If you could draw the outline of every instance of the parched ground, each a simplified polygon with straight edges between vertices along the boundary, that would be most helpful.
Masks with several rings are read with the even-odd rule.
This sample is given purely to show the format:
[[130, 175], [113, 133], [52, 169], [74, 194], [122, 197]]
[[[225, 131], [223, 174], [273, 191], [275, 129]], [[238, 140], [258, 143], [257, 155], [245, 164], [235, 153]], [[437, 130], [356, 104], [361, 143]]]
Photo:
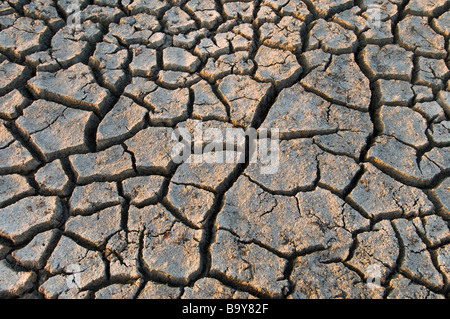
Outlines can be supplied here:
[[[0, 11], [0, 298], [450, 298], [450, 107], [449, 60], [450, 2], [443, 0], [262, 0], [237, 2], [226, 0], [1, 0]], [[171, 136], [178, 127], [192, 130], [200, 121], [206, 128], [278, 129], [281, 135], [278, 173], [263, 175], [261, 162], [219, 163], [176, 163], [170, 155], [176, 143]]]

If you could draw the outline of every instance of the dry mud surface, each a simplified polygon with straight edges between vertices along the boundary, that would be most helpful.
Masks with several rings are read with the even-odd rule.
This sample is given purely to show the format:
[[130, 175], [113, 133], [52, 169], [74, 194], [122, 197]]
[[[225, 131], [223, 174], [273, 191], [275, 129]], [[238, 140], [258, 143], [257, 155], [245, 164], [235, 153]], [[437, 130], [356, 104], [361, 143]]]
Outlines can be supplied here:
[[[449, 2], [444, 0], [263, 0], [238, 2], [225, 0], [1, 0], [0, 11], [0, 298], [450, 298], [450, 165]], [[171, 156], [175, 128], [191, 129], [200, 122], [207, 128], [278, 129], [280, 138], [277, 174], [261, 174], [261, 162], [251, 163], [248, 156], [241, 163], [176, 163]]]

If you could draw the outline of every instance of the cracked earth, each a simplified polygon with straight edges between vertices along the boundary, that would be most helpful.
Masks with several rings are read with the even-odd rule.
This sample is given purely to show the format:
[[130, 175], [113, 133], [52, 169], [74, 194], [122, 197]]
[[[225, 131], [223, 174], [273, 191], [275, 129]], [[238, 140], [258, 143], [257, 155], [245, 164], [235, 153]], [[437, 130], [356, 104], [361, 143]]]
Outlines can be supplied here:
[[[251, 1], [207, 0], [1, 0], [0, 11], [0, 298], [450, 298], [450, 77], [449, 66], [450, 2], [443, 0], [261, 0]], [[280, 129], [280, 152], [278, 173], [264, 176], [259, 162], [225, 163], [175, 163], [171, 157], [174, 129], [191, 128], [200, 121], [208, 128]], [[373, 20], [373, 7], [379, 9], [377, 24]]]

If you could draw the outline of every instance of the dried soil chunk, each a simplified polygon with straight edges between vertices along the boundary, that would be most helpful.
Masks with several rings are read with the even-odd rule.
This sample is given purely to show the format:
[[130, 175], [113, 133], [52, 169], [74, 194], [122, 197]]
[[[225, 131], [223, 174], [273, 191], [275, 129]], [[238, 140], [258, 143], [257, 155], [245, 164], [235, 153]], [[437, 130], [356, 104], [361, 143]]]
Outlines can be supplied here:
[[411, 0], [406, 7], [405, 10], [408, 13], [414, 15], [432, 16], [434, 15], [438, 12], [444, 9], [446, 2], [445, 0]]
[[49, 163], [43, 167], [38, 170], [35, 176], [35, 179], [39, 187], [41, 192], [50, 194], [54, 194], [60, 196], [65, 196], [69, 195], [72, 189], [73, 184], [65, 172], [60, 160], [56, 160]]
[[164, 284], [148, 281], [138, 297], [138, 299], [174, 299], [178, 298], [181, 293], [181, 288], [169, 286]]
[[450, 178], [446, 178], [435, 190], [435, 194], [436, 192], [437, 196], [442, 204], [443, 208], [450, 212]]
[[78, 269], [75, 265], [73, 270], [70, 266], [68, 275], [55, 275], [46, 280], [43, 284], [39, 285], [38, 291], [44, 295], [46, 299], [88, 299], [88, 291], [80, 291], [80, 290], [75, 281], [75, 273], [78, 273]]
[[135, 159], [138, 172], [158, 172], [167, 173], [173, 169], [174, 163], [172, 160], [172, 152], [177, 143], [177, 141], [172, 138], [174, 130], [172, 128], [160, 127], [150, 127], [140, 131], [133, 137], [124, 142], [128, 150], [133, 153]]
[[271, 82], [278, 88], [289, 86], [296, 80], [302, 71], [302, 68], [297, 61], [296, 57], [292, 53], [280, 50], [269, 48], [265, 46], [261, 46], [257, 52], [255, 58], [255, 60], [258, 66], [255, 76], [256, 80]]
[[214, 82], [230, 74], [243, 75], [251, 74], [255, 67], [254, 63], [250, 58], [249, 52], [244, 51], [238, 51], [238, 52], [221, 56], [217, 59], [209, 58], [205, 66], [201, 71], [200, 74], [204, 77], [210, 82]]
[[[281, 141], [279, 145], [278, 159], [272, 158], [265, 159], [260, 157], [254, 163], [250, 163], [245, 173], [250, 179], [275, 192], [288, 192], [292, 193], [301, 190], [312, 189], [317, 177], [317, 157], [319, 150], [313, 143], [311, 139], [305, 140], [295, 140]], [[271, 149], [270, 140], [260, 140], [256, 144], [259, 150], [264, 142], [267, 144], [270, 151], [276, 151]], [[270, 171], [271, 165], [273, 166], [273, 171]]]
[[200, 64], [200, 59], [187, 51], [185, 49], [173, 47], [170, 47], [163, 50], [163, 65], [165, 69], [170, 70], [191, 72], [195, 72]]
[[424, 286], [415, 283], [405, 277], [401, 275], [395, 275], [390, 282], [391, 291], [387, 297], [389, 299], [442, 299], [446, 298], [443, 295], [437, 294], [431, 291]]
[[132, 61], [129, 66], [132, 76], [145, 77], [152, 77], [156, 72], [158, 68], [157, 61], [156, 50], [148, 48], [142, 45], [133, 45], [132, 48], [133, 56]]
[[425, 132], [427, 129], [427, 121], [418, 113], [409, 108], [398, 106], [394, 107], [382, 106], [380, 113], [380, 117], [384, 127], [384, 134], [391, 136], [406, 144], [411, 145], [416, 148], [424, 147], [428, 142]]
[[148, 111], [134, 102], [129, 97], [121, 96], [119, 100], [115, 105], [111, 111], [107, 113], [107, 114], [100, 123], [97, 130], [97, 146], [101, 149], [129, 138], [135, 133], [143, 128], [145, 123], [145, 116], [147, 115]]
[[130, 204], [135, 205], [143, 205], [156, 202], [157, 199], [161, 192], [161, 190], [164, 180], [164, 176], [154, 175], [149, 176], [142, 176], [134, 177], [127, 179], [122, 182], [124, 194], [124, 196], [130, 198]]
[[423, 228], [423, 232], [426, 236], [428, 242], [433, 246], [437, 246], [447, 241], [450, 237], [449, 227], [445, 220], [441, 217], [436, 215], [431, 215], [429, 216], [425, 216], [422, 220]]
[[253, 18], [253, 14], [254, 6], [253, 0], [249, 2], [227, 2], [223, 4], [223, 11], [227, 19], [235, 19], [239, 18], [245, 23], [251, 23]]
[[345, 29], [335, 22], [328, 22], [322, 19], [319, 19], [314, 23], [309, 35], [308, 49], [316, 49], [320, 48], [326, 52], [334, 54], [350, 53], [356, 50], [358, 43], [356, 35], [351, 31]]
[[351, 231], [368, 229], [369, 221], [365, 219], [341, 200], [328, 191], [321, 189], [312, 192], [298, 193], [295, 197], [269, 194], [243, 175], [226, 194], [226, 201], [217, 221], [219, 229], [226, 229], [231, 231], [243, 241], [248, 242], [256, 241], [283, 253], [288, 254], [294, 252], [308, 251], [312, 249], [325, 250], [321, 253], [323, 260], [345, 259], [352, 242]]
[[189, 185], [181, 185], [174, 183], [170, 183], [168, 192], [167, 199], [181, 214], [199, 228], [207, 216], [207, 214], [214, 204], [214, 194], [208, 191]]
[[444, 79], [448, 78], [450, 72], [444, 60], [440, 59], [441, 60], [432, 59], [424, 57], [418, 57], [418, 63], [419, 67], [418, 77], [416, 83], [422, 85], [430, 86], [439, 89], [443, 88], [445, 85]]
[[317, 0], [319, 1], [306, 0], [305, 2], [309, 5], [310, 5], [314, 12], [320, 16], [320, 17], [324, 17], [331, 14], [337, 12], [335, 11], [339, 11], [350, 8], [353, 4], [353, 1], [349, 0]]
[[81, 21], [90, 20], [94, 22], [99, 23], [106, 27], [111, 23], [115, 22], [115, 23], [119, 22], [120, 18], [125, 15], [120, 9], [116, 7], [116, 8], [104, 6], [93, 5], [89, 5], [81, 11], [80, 16]]
[[0, 73], [2, 76], [0, 79], [0, 96], [5, 94], [24, 83], [28, 79], [30, 75], [30, 71], [27, 67], [14, 63], [4, 60], [0, 65]]
[[376, 80], [375, 84], [378, 95], [380, 96], [379, 101], [380, 104], [393, 105], [406, 106], [413, 100], [414, 96], [413, 86], [409, 82], [398, 80], [387, 80], [381, 79], [377, 81]]
[[102, 259], [101, 253], [97, 251], [91, 251], [79, 245], [69, 238], [63, 235], [60, 240], [45, 266], [45, 270], [53, 274], [64, 274], [66, 281], [66, 290], [67, 288], [67, 283], [78, 289], [82, 290], [106, 280], [106, 275], [105, 266]]
[[291, 296], [295, 299], [382, 299], [385, 288], [378, 288], [372, 289], [361, 279], [357, 273], [344, 266], [342, 263], [326, 263], [321, 260], [320, 254], [315, 253], [297, 258], [294, 263], [294, 269], [291, 278], [296, 283], [294, 292]]
[[37, 0], [39, 1], [34, 1], [24, 6], [23, 9], [25, 15], [34, 19], [40, 19], [46, 21], [52, 30], [55, 31], [64, 26], [64, 20], [60, 18], [57, 10], [55, 6], [53, 1], [45, 0]]
[[91, 112], [67, 107], [60, 104], [43, 100], [37, 100], [24, 110], [23, 116], [17, 120], [17, 125], [26, 136], [37, 146], [44, 156], [46, 160], [51, 161], [56, 158], [63, 157], [74, 153], [87, 152], [89, 147], [86, 144], [86, 135], [98, 121], [98, 117]]
[[204, 27], [210, 29], [215, 27], [222, 19], [220, 13], [216, 11], [215, 1], [211, 0], [190, 0], [186, 5], [186, 9], [190, 13], [194, 15], [200, 22], [201, 27]]
[[303, 32], [305, 32], [305, 23], [302, 21], [291, 16], [284, 16], [278, 23], [268, 22], [264, 23], [260, 28], [260, 39], [261, 43], [267, 46], [275, 48], [297, 52], [301, 49], [303, 44], [302, 37]]
[[177, 71], [165, 70], [161, 70], [158, 74], [158, 82], [164, 86], [170, 89], [184, 88], [189, 87], [200, 81], [202, 79], [197, 73], [191, 74], [187, 72]]
[[37, 167], [39, 163], [31, 154], [28, 150], [17, 141], [12, 138], [9, 144], [3, 148], [0, 148], [0, 173], [4, 174], [9, 173], [23, 173], [28, 172]]
[[239, 238], [231, 234], [227, 231], [219, 230], [217, 236], [216, 241], [212, 244], [211, 253], [212, 258], [211, 273], [241, 281], [257, 289], [270, 296], [281, 296], [287, 287], [287, 280], [281, 280], [286, 261], [263, 248], [253, 243], [242, 243]]
[[161, 14], [165, 9], [169, 7], [169, 4], [164, 0], [136, 0], [131, 3], [127, 3], [126, 5], [126, 9], [128, 10], [130, 14], [135, 15], [135, 14], [145, 12], [149, 14], [157, 16]]
[[28, 268], [32, 268], [39, 269], [45, 266], [46, 259], [50, 253], [55, 243], [54, 242], [58, 237], [58, 230], [53, 229], [42, 233], [37, 234], [26, 246], [13, 252], [12, 255], [22, 265]]
[[[282, 90], [274, 104], [271, 108], [266, 118], [261, 127], [263, 129], [268, 129], [277, 128], [280, 132], [280, 138], [288, 137], [295, 134], [310, 135], [320, 133], [330, 133], [336, 130], [336, 126], [328, 122], [326, 116], [331, 104], [313, 93], [306, 92], [302, 86], [296, 84], [291, 87]], [[302, 107], [294, 108], [293, 105], [301, 105]]]
[[439, 268], [444, 277], [445, 277], [447, 281], [447, 283], [450, 278], [450, 245], [446, 245], [437, 249], [437, 259], [439, 266]]
[[0, 297], [5, 298], [18, 297], [28, 290], [32, 288], [38, 276], [33, 272], [29, 271], [17, 271], [13, 270], [6, 260], [0, 260]]
[[163, 20], [164, 24], [165, 23], [167, 31], [171, 34], [185, 33], [192, 30], [196, 29], [195, 21], [191, 19], [189, 15], [180, 8], [178, 7], [173, 7], [164, 13]]
[[178, 167], [172, 179], [172, 182], [180, 184], [192, 185], [201, 188], [206, 189], [212, 192], [218, 192], [222, 191], [233, 173], [235, 172], [237, 164], [243, 159], [241, 154], [239, 152], [227, 151], [220, 151], [203, 154], [204, 156], [200, 158], [196, 157], [200, 154], [193, 154], [183, 163]]
[[241, 126], [247, 128], [252, 124], [256, 117], [259, 106], [264, 103], [271, 93], [271, 84], [267, 83], [259, 83], [253, 80], [249, 76], [241, 75], [230, 75], [219, 81], [218, 91], [230, 106], [230, 116], [235, 125]]
[[127, 61], [128, 55], [128, 51], [116, 44], [112, 43], [105, 42], [97, 43], [96, 48], [93, 54], [90, 58], [90, 63], [94, 66], [99, 69], [116, 69], [123, 68]]
[[352, 55], [343, 54], [345, 55], [332, 56], [329, 65], [324, 68], [316, 68], [301, 81], [304, 86], [338, 103], [357, 109], [363, 110], [368, 110], [371, 98], [371, 94], [369, 85], [369, 81], [364, 75], [356, 63]]
[[141, 104], [143, 104], [143, 99], [151, 92], [155, 90], [156, 90], [157, 86], [154, 82], [150, 80], [143, 77], [133, 77], [130, 84], [125, 87], [124, 93], [123, 95], [132, 99], [139, 102]]
[[390, 177], [386, 175], [370, 164], [364, 164], [365, 171], [357, 185], [350, 194], [349, 197], [371, 217], [379, 218], [404, 216], [405, 217], [416, 216], [430, 212], [433, 208], [432, 204], [427, 198], [425, 194], [419, 189], [401, 184]]
[[[158, 31], [162, 28], [155, 16], [144, 13], [138, 13], [135, 15], [121, 18], [119, 24], [113, 23], [109, 25], [109, 33], [105, 36], [105, 40], [109, 38], [108, 42], [113, 42], [118, 41], [126, 45], [133, 45], [137, 44], [150, 45], [154, 44], [154, 36], [158, 34]], [[154, 1], [159, 3], [159, 0]], [[136, 3], [137, 1], [132, 2]]]
[[360, 167], [352, 157], [333, 155], [327, 152], [324, 152], [318, 155], [317, 159], [319, 163], [320, 176], [320, 180], [318, 181], [318, 185], [329, 190], [342, 194], [347, 187], [348, 187], [355, 176], [360, 169]]
[[193, 115], [195, 117], [203, 120], [210, 119], [226, 120], [227, 116], [226, 108], [214, 93], [211, 86], [205, 81], [201, 81], [196, 84], [192, 86], [194, 94]]
[[379, 275], [380, 283], [384, 284], [390, 273], [394, 270], [400, 249], [394, 230], [389, 221], [383, 220], [374, 226], [373, 231], [361, 233], [357, 235], [357, 245], [352, 258], [349, 260], [349, 264], [362, 272], [365, 280], [372, 276], [376, 266], [380, 271]]
[[[447, 146], [449, 146], [450, 142], [450, 121], [443, 121], [439, 123], [433, 123], [430, 128], [427, 132], [431, 137], [431, 138], [435, 144], [439, 147], [441, 147], [442, 154], [444, 154], [449, 151], [448, 150]], [[438, 114], [439, 119], [443, 119], [442, 112], [439, 112], [439, 116]]]
[[93, 43], [101, 41], [102, 34], [100, 25], [89, 21], [82, 24], [78, 24], [75, 28], [74, 25], [68, 25], [59, 30], [53, 37], [51, 43], [51, 50], [48, 51], [51, 58], [48, 63], [53, 64], [55, 60], [59, 66], [66, 68], [80, 62], [87, 62], [92, 49], [91, 43]]
[[434, 19], [433, 19], [431, 24], [439, 33], [444, 35], [445, 36], [449, 36], [450, 32], [450, 12], [448, 11], [447, 11], [438, 18]]
[[427, 17], [413, 16], [409, 15], [399, 22], [397, 32], [400, 40], [399, 44], [406, 49], [417, 52], [418, 54], [434, 58], [445, 58], [447, 54], [445, 48], [445, 40], [443, 36], [437, 33], [429, 26]]
[[163, 123], [169, 125], [173, 125], [177, 122], [186, 119], [188, 115], [189, 92], [187, 88], [183, 88], [171, 90], [159, 87], [156, 90], [150, 93], [144, 98], [144, 102], [153, 110], [150, 114], [150, 121], [153, 123]]
[[52, 101], [57, 102], [78, 108], [94, 111], [98, 114], [104, 114], [109, 104], [111, 97], [109, 91], [103, 88], [98, 85], [90, 68], [82, 63], [78, 63], [67, 69], [61, 70], [55, 73], [43, 72], [38, 72], [36, 76], [28, 81], [28, 86], [36, 96]]
[[20, 115], [22, 111], [30, 102], [28, 98], [24, 96], [22, 92], [16, 89], [14, 89], [4, 96], [0, 97], [0, 118], [8, 120], [15, 119]]
[[[441, 170], [435, 161], [441, 159], [445, 159], [445, 153], [440, 154], [439, 151], [432, 151], [425, 154], [420, 161], [417, 161], [417, 152], [414, 148], [402, 143], [393, 137], [385, 136], [377, 137], [373, 146], [367, 154], [367, 159], [373, 164], [381, 168], [391, 171], [401, 178], [408, 180], [416, 184], [427, 184], [435, 175], [439, 174]], [[432, 159], [433, 155], [437, 155], [437, 158]]]
[[14, 243], [20, 243], [32, 238], [38, 233], [52, 228], [58, 226], [62, 219], [63, 210], [61, 202], [58, 197], [31, 196], [23, 199], [7, 207], [0, 209], [0, 215], [2, 222], [0, 225], [0, 234]]
[[32, 195], [34, 192], [33, 188], [30, 186], [26, 178], [20, 175], [15, 174], [0, 176], [0, 207], [4, 206], [28, 195]]
[[139, 289], [140, 281], [136, 281], [135, 283], [131, 284], [113, 284], [101, 289], [95, 293], [95, 299], [105, 299], [109, 300], [120, 299], [132, 299]]
[[51, 33], [50, 29], [45, 24], [43, 21], [37, 20], [27, 17], [20, 17], [14, 21], [13, 25], [5, 29], [0, 32], [0, 51], [6, 55], [10, 54], [16, 58], [21, 59], [30, 54], [44, 49], [49, 40]]
[[413, 65], [412, 59], [413, 53], [406, 50], [396, 45], [389, 44], [382, 47], [375, 45], [367, 45], [362, 52], [362, 57], [365, 67], [372, 77], [376, 78], [380, 77], [386, 79], [395, 79], [407, 81], [411, 81]]
[[195, 282], [194, 286], [185, 288], [184, 292], [181, 298], [184, 299], [196, 299], [200, 298], [205, 299], [251, 299], [256, 298], [248, 293], [239, 291], [224, 285], [219, 281], [215, 279], [211, 278], [202, 278]]
[[73, 215], [86, 215], [98, 210], [100, 210], [115, 205], [120, 204], [123, 200], [118, 193], [117, 185], [114, 183], [105, 183], [95, 182], [87, 185], [75, 187], [69, 202], [70, 208], [70, 213]]
[[129, 233], [128, 234], [121, 230], [110, 237], [106, 245], [106, 252], [110, 267], [111, 280], [124, 280], [137, 279], [142, 276], [137, 267], [140, 267], [139, 256], [140, 249], [139, 240], [139, 234], [135, 232]]
[[413, 277], [421, 274], [419, 280], [435, 288], [442, 288], [444, 284], [442, 276], [433, 265], [431, 256], [425, 245], [420, 238], [413, 223], [405, 219], [397, 219], [392, 222], [399, 233], [404, 249], [404, 256], [399, 268], [400, 270]]
[[99, 247], [106, 243], [107, 239], [120, 230], [121, 218], [121, 213], [122, 209], [121, 206], [112, 206], [90, 216], [78, 216], [70, 217], [66, 223], [65, 228], [66, 233], [74, 235], [79, 237], [86, 241], [90, 244]]
[[94, 181], [115, 180], [123, 178], [133, 174], [134, 172], [131, 155], [124, 150], [122, 146], [117, 145], [100, 152], [75, 155], [70, 156], [69, 159], [74, 170], [77, 182], [82, 183], [88, 183]]
[[[130, 230], [134, 230], [145, 229], [142, 257], [146, 267], [151, 271], [156, 271], [169, 279], [177, 281], [186, 282], [189, 278], [197, 273], [200, 265], [199, 244], [201, 231], [188, 228], [174, 218], [161, 204], [154, 206], [148, 206], [140, 210], [134, 209], [129, 213], [128, 226]], [[146, 219], [147, 223], [142, 223], [142, 218]]]

